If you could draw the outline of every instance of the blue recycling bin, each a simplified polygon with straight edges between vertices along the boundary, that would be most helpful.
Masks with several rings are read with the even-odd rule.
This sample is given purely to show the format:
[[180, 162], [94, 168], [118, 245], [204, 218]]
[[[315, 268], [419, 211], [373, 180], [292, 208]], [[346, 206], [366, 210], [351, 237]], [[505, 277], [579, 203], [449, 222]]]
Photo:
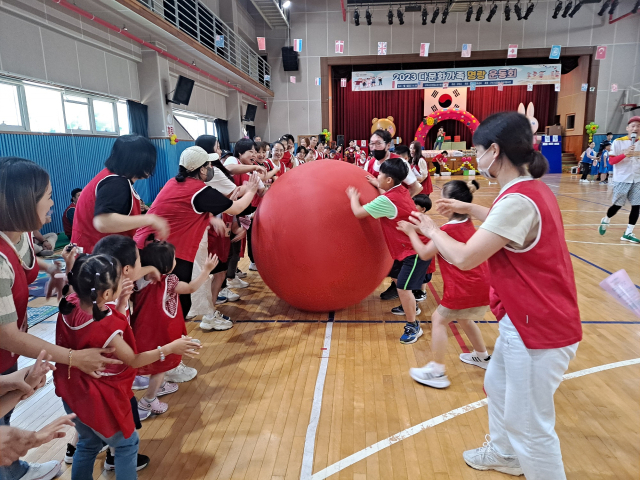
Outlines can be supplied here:
[[549, 164], [549, 173], [562, 173], [562, 136], [554, 135], [552, 136], [542, 136], [541, 148], [541, 152], [546, 158]]

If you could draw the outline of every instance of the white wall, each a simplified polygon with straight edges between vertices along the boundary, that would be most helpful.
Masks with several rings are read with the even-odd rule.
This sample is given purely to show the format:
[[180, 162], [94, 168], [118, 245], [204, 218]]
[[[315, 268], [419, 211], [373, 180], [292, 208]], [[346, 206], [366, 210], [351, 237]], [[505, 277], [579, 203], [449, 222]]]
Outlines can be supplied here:
[[[291, 39], [299, 38], [303, 40], [299, 72], [283, 72], [280, 48], [286, 43], [286, 31], [263, 29], [272, 70], [272, 87], [276, 97], [268, 100], [269, 109], [266, 123], [257, 121], [257, 134], [272, 140], [285, 133], [298, 134], [318, 133], [322, 130], [321, 117], [320, 87], [315, 86], [315, 77], [320, 77], [320, 57], [340, 55], [334, 53], [335, 40], [345, 40], [344, 55], [376, 55], [378, 41], [388, 41], [388, 54], [419, 53], [420, 43], [431, 43], [431, 52], [461, 51], [462, 43], [471, 43], [473, 51], [484, 50], [507, 49], [509, 44], [518, 44], [520, 48], [540, 48], [558, 44], [564, 47], [571, 46], [608, 45], [607, 60], [601, 61], [595, 120], [601, 127], [619, 131], [623, 123], [622, 115], [616, 107], [633, 83], [640, 83], [640, 15], [629, 17], [612, 25], [606, 23], [607, 16], [601, 18], [596, 14], [602, 4], [588, 4], [583, 6], [573, 19], [551, 19], [554, 2], [539, 1], [529, 20], [518, 22], [512, 9], [511, 20], [506, 22], [502, 13], [503, 4], [499, 4], [498, 12], [491, 23], [486, 22], [487, 7], [481, 21], [465, 23], [465, 13], [451, 13], [445, 25], [440, 23], [441, 16], [434, 25], [430, 23], [433, 7], [429, 8], [429, 23], [422, 27], [420, 13], [405, 13], [405, 25], [401, 26], [395, 17], [393, 27], [387, 24], [386, 13], [389, 6], [380, 6], [373, 9], [373, 25], [368, 27], [364, 19], [365, 6], [360, 9], [361, 23], [357, 28], [353, 22], [353, 10], [349, 10], [347, 22], [343, 22], [340, 2], [333, 0], [296, 0], [291, 7]], [[621, 0], [616, 13], [617, 17], [631, 10], [635, 0]], [[611, 83], [618, 83], [618, 93], [610, 92]], [[297, 75], [297, 84], [289, 83], [289, 75]], [[640, 103], [640, 97], [636, 97], [635, 103]]]
[[107, 30], [85, 19], [68, 15], [68, 11], [49, 1], [39, 0], [1, 0], [0, 5], [0, 72], [50, 82], [61, 86], [74, 87], [91, 92], [106, 94], [129, 99], [140, 100], [137, 65], [141, 60], [141, 52], [137, 45], [124, 37], [110, 35]]

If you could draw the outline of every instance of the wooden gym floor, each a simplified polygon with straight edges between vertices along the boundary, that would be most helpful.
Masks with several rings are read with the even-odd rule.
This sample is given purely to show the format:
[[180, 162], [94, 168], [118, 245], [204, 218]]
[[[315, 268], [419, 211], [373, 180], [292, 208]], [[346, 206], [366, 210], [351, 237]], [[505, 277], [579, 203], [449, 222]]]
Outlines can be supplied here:
[[[488, 429], [482, 370], [459, 362], [458, 354], [468, 349], [469, 341], [451, 324], [447, 365], [452, 385], [446, 390], [434, 390], [411, 381], [407, 369], [429, 361], [430, 316], [443, 289], [440, 275], [434, 275], [427, 301], [421, 304], [425, 335], [413, 346], [399, 344], [403, 321], [389, 312], [399, 301], [380, 302], [378, 294], [388, 286], [388, 280], [360, 304], [334, 314], [313, 314], [298, 311], [276, 298], [253, 271], [247, 277], [252, 286], [239, 292], [244, 296], [239, 302], [219, 308], [238, 323], [226, 332], [202, 332], [196, 320], [188, 323], [188, 330], [204, 344], [199, 359], [186, 362], [199, 370], [198, 377], [167, 398], [169, 412], [143, 422], [140, 452], [152, 457], [149, 467], [139, 473], [139, 479], [356, 479], [500, 479], [508, 476], [494, 472], [478, 472], [466, 466], [460, 454], [465, 450], [481, 446]], [[557, 196], [562, 209], [577, 285], [585, 335], [569, 373], [556, 394], [557, 423], [568, 479], [637, 479], [640, 473], [640, 412], [639, 405], [640, 321], [601, 290], [598, 283], [612, 272], [625, 268], [635, 283], [640, 285], [640, 247], [618, 241], [627, 223], [628, 205], [615, 217], [607, 235], [601, 238], [596, 229], [610, 202], [610, 187], [578, 184], [578, 177], [565, 174], [544, 177]], [[13, 425], [36, 430], [64, 412], [51, 382], [14, 411]], [[62, 460], [68, 437], [31, 451], [26, 461]], [[494, 318], [489, 312], [480, 326], [491, 352], [499, 330]], [[476, 202], [489, 206], [500, 189], [481, 178], [481, 188], [476, 194]], [[32, 333], [54, 342], [55, 316], [31, 329]], [[93, 478], [116, 478], [101, 470], [105, 454], [98, 456]], [[447, 179], [437, 178], [434, 200]], [[70, 479], [70, 468], [65, 465], [61, 478]], [[243, 259], [241, 265], [246, 271], [248, 259]]]

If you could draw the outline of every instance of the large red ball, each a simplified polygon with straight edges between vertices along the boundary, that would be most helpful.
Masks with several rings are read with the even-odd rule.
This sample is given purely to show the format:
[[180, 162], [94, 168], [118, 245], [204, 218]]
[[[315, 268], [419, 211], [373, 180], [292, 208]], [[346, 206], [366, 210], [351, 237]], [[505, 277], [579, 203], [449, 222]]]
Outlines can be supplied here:
[[296, 167], [279, 178], [265, 195], [256, 213], [252, 233], [254, 258], [262, 279], [277, 296], [298, 309], [309, 311], [334, 311], [359, 303], [373, 291], [389, 273], [392, 263], [379, 221], [372, 218], [357, 219], [352, 212], [346, 190], [351, 185], [359, 190], [362, 205], [371, 201], [377, 196], [376, 189], [367, 182], [365, 171], [351, 164], [332, 160], [320, 160]]

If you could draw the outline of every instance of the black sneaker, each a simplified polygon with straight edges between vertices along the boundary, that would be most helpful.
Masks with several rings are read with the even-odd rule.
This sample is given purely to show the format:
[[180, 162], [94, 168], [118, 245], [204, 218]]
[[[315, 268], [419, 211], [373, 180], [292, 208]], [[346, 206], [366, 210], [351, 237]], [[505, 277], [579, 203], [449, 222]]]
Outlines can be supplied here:
[[[406, 314], [405, 313], [401, 304], [400, 306], [396, 307], [391, 310], [391, 313], [395, 315], [403, 316]], [[421, 312], [420, 308], [417, 305], [416, 307], [416, 315], [419, 315]]]
[[[115, 471], [115, 462], [114, 457], [111, 453], [111, 449], [107, 449], [106, 459], [104, 465], [104, 471]], [[147, 467], [151, 459], [147, 455], [138, 454], [137, 457], [137, 464], [136, 471], [139, 471]]]
[[383, 292], [380, 295], [381, 300], [390, 300], [399, 298], [397, 290], [397, 288], [394, 282], [392, 282], [390, 286]]
[[73, 462], [73, 457], [75, 453], [76, 449], [76, 447], [70, 444], [67, 444], [67, 447], [64, 459], [65, 464], [72, 464]]
[[421, 290], [413, 290], [413, 292], [416, 302], [421, 302], [425, 300], [426, 300], [427, 297], [426, 292], [425, 292]]

